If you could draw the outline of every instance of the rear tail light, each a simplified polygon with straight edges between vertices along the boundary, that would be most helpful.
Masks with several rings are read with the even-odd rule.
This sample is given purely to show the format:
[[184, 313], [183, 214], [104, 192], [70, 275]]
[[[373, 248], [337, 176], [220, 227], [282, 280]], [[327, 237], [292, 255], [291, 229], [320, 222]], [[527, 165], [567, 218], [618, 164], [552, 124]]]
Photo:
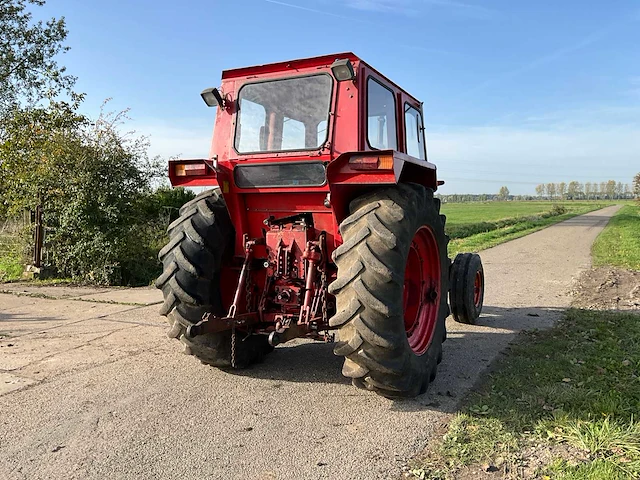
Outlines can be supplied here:
[[349, 165], [353, 170], [393, 170], [393, 155], [383, 155], [381, 156], [369, 155], [367, 156], [355, 156], [350, 158]]
[[179, 163], [175, 165], [175, 176], [199, 176], [207, 174], [207, 165], [204, 163]]

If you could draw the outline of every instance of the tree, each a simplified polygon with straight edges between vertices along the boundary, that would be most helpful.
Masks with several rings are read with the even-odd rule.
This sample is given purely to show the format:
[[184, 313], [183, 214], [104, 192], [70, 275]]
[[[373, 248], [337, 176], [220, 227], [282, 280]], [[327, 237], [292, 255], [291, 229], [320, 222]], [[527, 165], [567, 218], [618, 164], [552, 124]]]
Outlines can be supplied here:
[[502, 186], [500, 189], [498, 196], [500, 199], [501, 200], [507, 200], [509, 196], [509, 190], [506, 186]]
[[586, 182], [584, 185], [584, 192], [587, 199], [590, 199], [593, 192], [592, 182]]
[[633, 180], [633, 193], [636, 198], [640, 198], [640, 173], [639, 173], [637, 174], [636, 174]]
[[556, 184], [554, 183], [547, 183], [546, 186], [547, 194], [551, 200], [552, 199], [555, 198], [556, 192]]
[[567, 196], [571, 199], [577, 199], [579, 196], [579, 191], [580, 187], [579, 182], [575, 181], [571, 181], [568, 185], [567, 190]]
[[542, 197], [545, 193], [545, 186], [544, 184], [540, 184], [535, 187], [536, 194], [540, 197]]
[[151, 228], [143, 200], [151, 191], [151, 181], [159, 172], [159, 167], [146, 154], [147, 140], [121, 134], [119, 128], [125, 119], [124, 114], [102, 114], [95, 122], [78, 113], [81, 98], [76, 98], [73, 103], [53, 102], [46, 106], [17, 109], [0, 119], [0, 189], [4, 209], [11, 214], [43, 204], [50, 260], [61, 275], [94, 282], [108, 284], [149, 282], [149, 272], [157, 267], [157, 245], [163, 229]]
[[557, 192], [559, 196], [563, 199], [564, 199], [566, 194], [567, 186], [565, 182], [560, 182], [557, 186]]
[[606, 182], [605, 187], [605, 191], [608, 198], [611, 199], [615, 198], [616, 194], [617, 185], [615, 181], [614, 180], [610, 180]]
[[34, 22], [31, 13], [27, 11], [27, 5], [40, 6], [45, 4], [45, 0], [0, 0], [0, 114], [18, 105], [21, 100], [31, 103], [45, 97], [52, 98], [62, 91], [69, 91], [75, 82], [75, 78], [65, 73], [65, 67], [57, 65], [56, 57], [69, 49], [64, 44], [67, 34], [64, 18], [52, 18], [45, 22]]

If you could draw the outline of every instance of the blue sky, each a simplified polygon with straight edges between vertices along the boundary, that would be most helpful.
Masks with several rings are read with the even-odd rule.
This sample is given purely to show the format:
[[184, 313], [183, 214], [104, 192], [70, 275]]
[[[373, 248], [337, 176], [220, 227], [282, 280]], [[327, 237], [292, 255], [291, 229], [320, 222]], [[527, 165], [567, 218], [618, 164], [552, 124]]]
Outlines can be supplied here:
[[633, 0], [591, 1], [537, 1], [533, 2], [452, 0], [342, 0], [126, 1], [49, 0], [36, 16], [66, 16], [71, 50], [60, 59], [78, 79], [77, 90], [88, 93], [84, 111], [95, 116], [104, 98], [111, 97], [110, 109], [131, 108], [132, 128], [151, 137], [151, 153], [165, 156], [201, 157], [207, 155], [214, 116], [198, 96], [203, 87], [218, 85], [222, 69], [343, 51], [353, 51], [424, 102], [428, 158], [439, 166], [439, 176], [447, 182], [441, 193], [472, 193], [495, 192], [504, 184], [514, 193], [534, 193], [535, 183], [577, 180], [582, 182], [612, 179], [628, 183], [640, 169], [640, 2]]

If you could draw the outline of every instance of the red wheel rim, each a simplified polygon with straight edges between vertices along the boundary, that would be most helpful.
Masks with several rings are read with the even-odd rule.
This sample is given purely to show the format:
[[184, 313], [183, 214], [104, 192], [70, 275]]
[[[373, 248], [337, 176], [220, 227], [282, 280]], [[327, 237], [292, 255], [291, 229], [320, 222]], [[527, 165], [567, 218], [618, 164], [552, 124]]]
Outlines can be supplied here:
[[409, 344], [416, 355], [422, 355], [431, 344], [438, 318], [441, 294], [441, 275], [440, 256], [435, 236], [431, 228], [423, 226], [416, 233], [413, 238], [407, 260], [404, 281], [404, 297], [403, 301], [404, 315], [404, 323]]
[[483, 283], [484, 281], [482, 273], [479, 269], [476, 273], [474, 283], [474, 307], [479, 308], [482, 300], [483, 290]]

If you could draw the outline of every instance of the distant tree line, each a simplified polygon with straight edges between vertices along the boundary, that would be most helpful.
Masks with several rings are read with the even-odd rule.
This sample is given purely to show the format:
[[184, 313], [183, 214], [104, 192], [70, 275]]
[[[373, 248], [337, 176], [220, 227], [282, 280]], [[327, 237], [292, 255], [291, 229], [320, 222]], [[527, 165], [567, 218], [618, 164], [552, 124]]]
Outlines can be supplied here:
[[630, 184], [625, 184], [612, 180], [600, 182], [588, 182], [582, 183], [577, 181], [540, 184], [536, 186], [535, 190], [538, 197], [554, 200], [555, 199], [577, 200], [608, 199], [630, 199], [634, 198], [634, 192]]
[[523, 201], [540, 199], [555, 200], [592, 200], [615, 199], [630, 199], [637, 198], [640, 202], [640, 172], [634, 178], [631, 185], [611, 180], [604, 182], [588, 182], [582, 183], [577, 181], [539, 184], [535, 187], [536, 195], [511, 195], [507, 186], [502, 186], [497, 194], [465, 194], [435, 195], [444, 203], [482, 202], [487, 201]]
[[512, 201], [522, 201], [537, 200], [537, 197], [530, 195], [512, 195], [504, 192], [495, 194], [452, 194], [446, 195], [436, 194], [436, 197], [440, 199], [444, 203], [453, 203], [476, 202], [501, 201], [507, 200]]

